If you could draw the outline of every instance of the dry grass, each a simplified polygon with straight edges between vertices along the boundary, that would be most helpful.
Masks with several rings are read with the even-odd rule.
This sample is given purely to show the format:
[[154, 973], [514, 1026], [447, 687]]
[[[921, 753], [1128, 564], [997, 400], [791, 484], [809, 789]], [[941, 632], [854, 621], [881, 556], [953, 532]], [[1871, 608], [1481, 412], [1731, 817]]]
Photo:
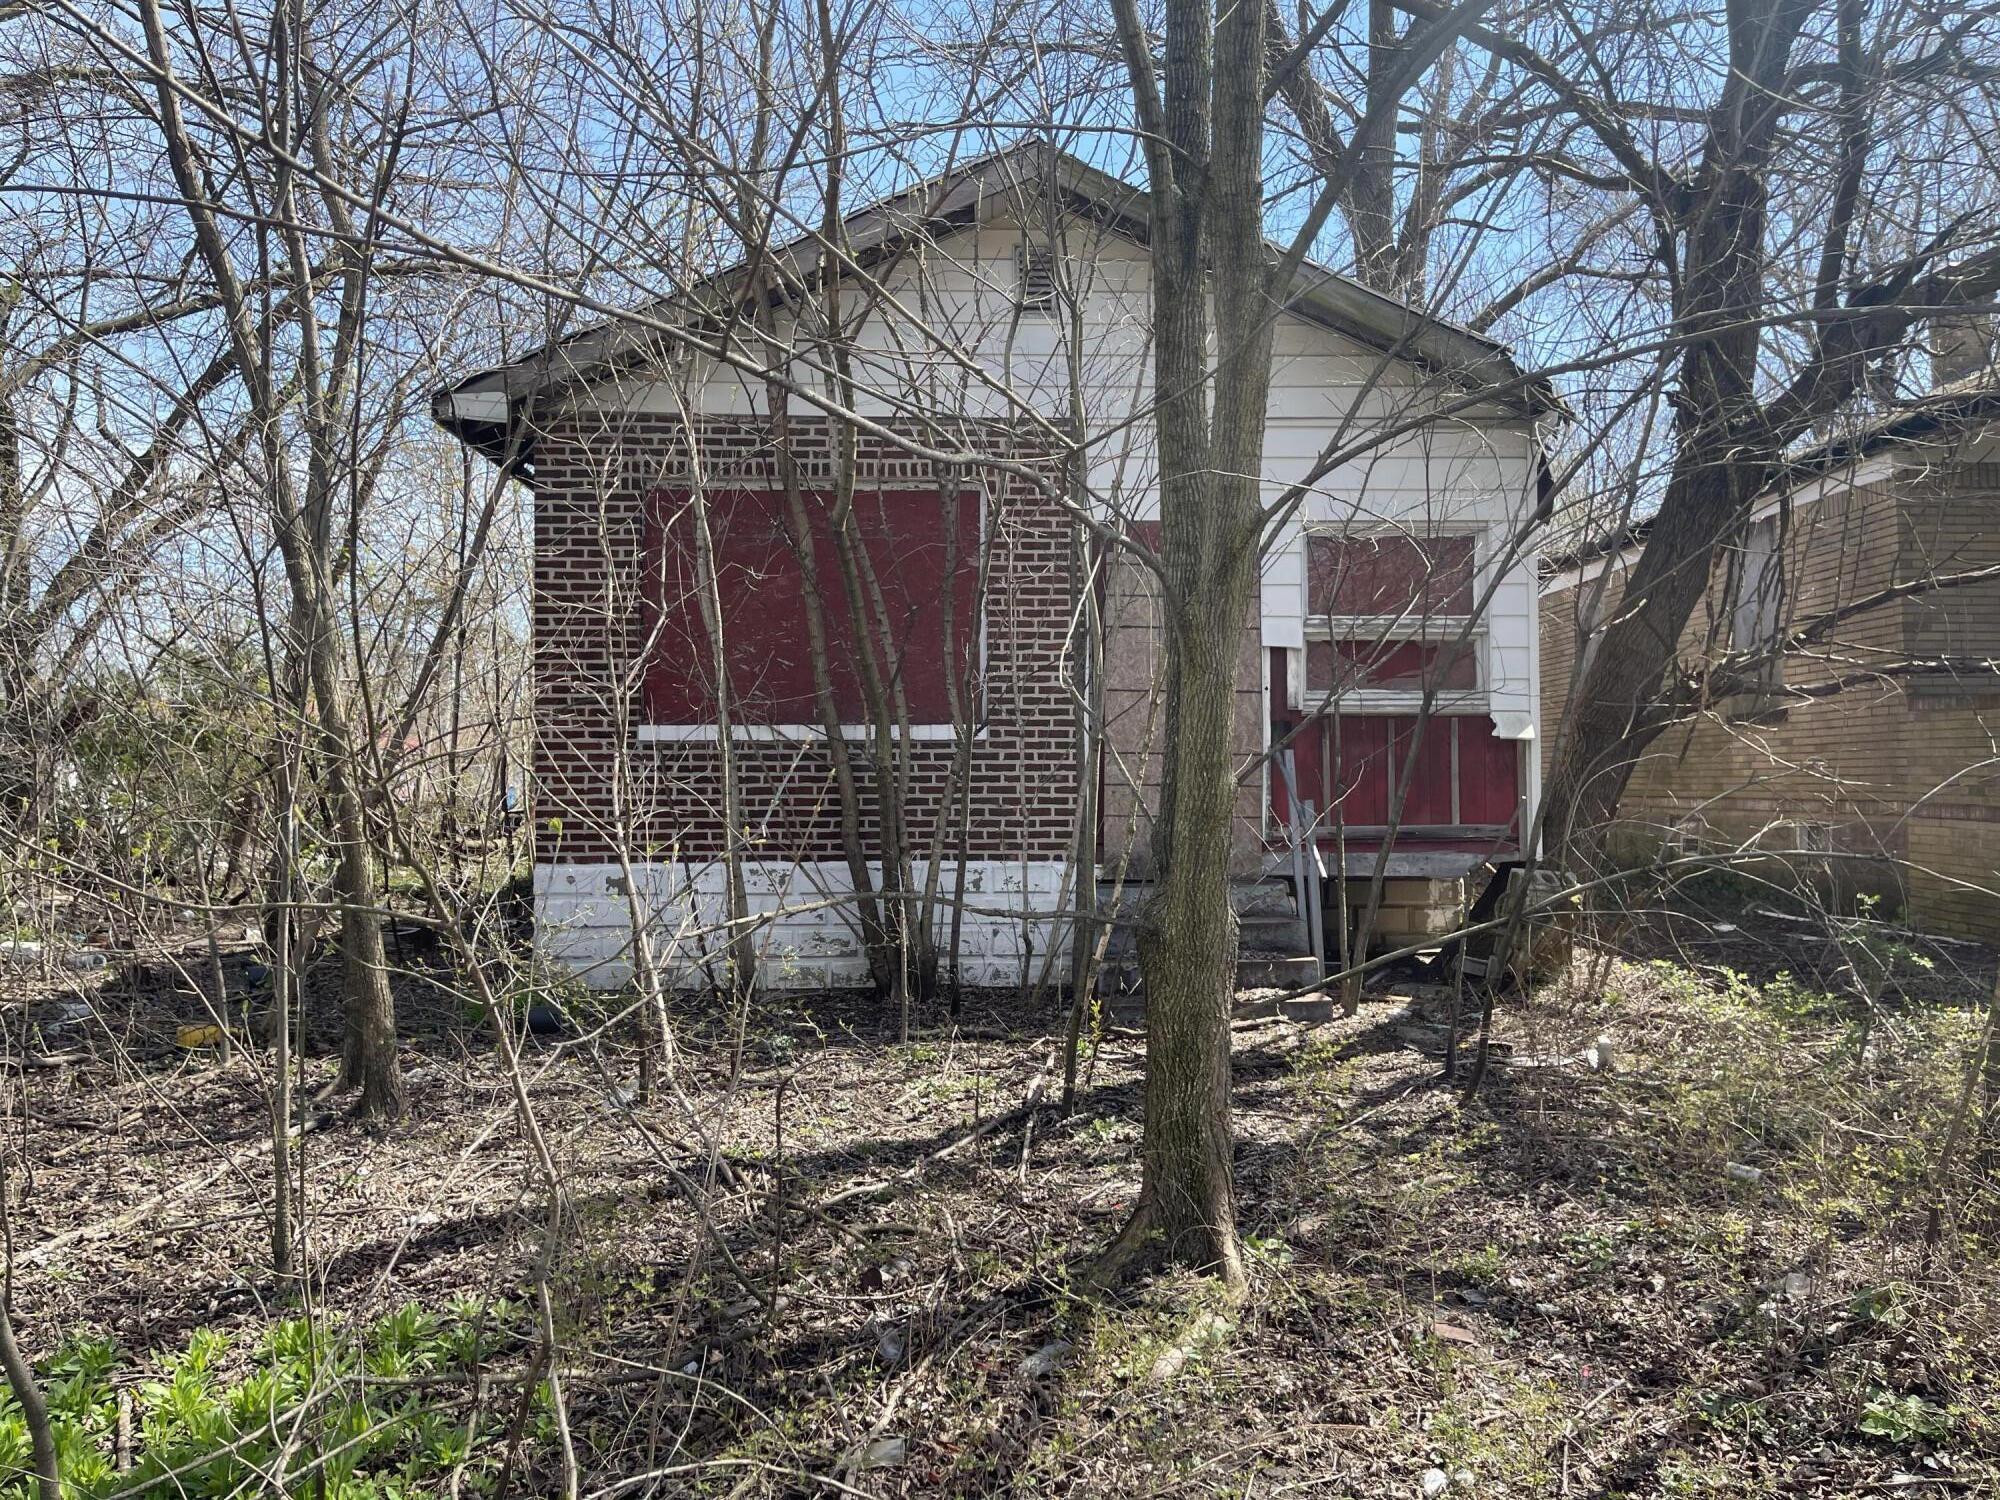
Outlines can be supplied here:
[[[442, 1004], [411, 1043], [411, 1122], [377, 1138], [335, 1119], [305, 1138], [311, 1304], [353, 1321], [486, 1289], [524, 1299], [543, 1246], [584, 1493], [777, 1494], [1023, 1495], [1416, 1496], [1433, 1468], [1475, 1495], [1850, 1495], [1903, 1485], [1987, 1495], [2000, 1480], [2000, 1300], [1994, 1188], [1963, 1163], [1946, 1175], [1940, 1244], [1924, 1247], [1933, 1156], [1959, 1092], [1988, 959], [1963, 950], [1887, 1011], [1860, 1053], [1843, 1003], [1746, 955], [1806, 939], [1744, 917], [1741, 952], [1579, 961], [1571, 981], [1502, 1011], [1497, 1034], [1513, 1051], [1471, 1103], [1439, 1082], [1441, 991], [1406, 987], [1329, 1026], [1266, 1022], [1237, 1032], [1238, 1173], [1255, 1286], [1248, 1306], [1223, 1316], [1198, 1280], [1166, 1279], [1111, 1305], [1075, 1295], [1072, 1275], [1107, 1238], [1136, 1190], [1140, 1043], [1107, 1038], [1072, 1115], [1019, 1109], [1056, 1054], [1059, 1018], [1002, 1004], [895, 1046], [872, 1009], [829, 998], [758, 1009], [733, 1083], [731, 1028], [693, 1013], [680, 1018], [691, 1117], [667, 1102], [624, 1107], [625, 1056], [613, 1040], [529, 1049], [531, 1095], [563, 1170], [559, 1205], [533, 1170], [493, 1046]], [[283, 1310], [267, 1274], [259, 1061], [158, 1057], [27, 1072], [12, 1084], [17, 1316], [34, 1351], [84, 1333], [111, 1333], [132, 1350], [173, 1348], [198, 1327], [259, 1330]], [[101, 1051], [158, 1037], [177, 1002], [111, 978], [102, 1005]], [[514, 1494], [549, 1492], [557, 1454], [540, 1441]], [[1616, 1059], [1607, 1073], [1576, 1059], [1602, 1036]], [[119, 1217], [165, 1188], [167, 1199], [126, 1227]]]

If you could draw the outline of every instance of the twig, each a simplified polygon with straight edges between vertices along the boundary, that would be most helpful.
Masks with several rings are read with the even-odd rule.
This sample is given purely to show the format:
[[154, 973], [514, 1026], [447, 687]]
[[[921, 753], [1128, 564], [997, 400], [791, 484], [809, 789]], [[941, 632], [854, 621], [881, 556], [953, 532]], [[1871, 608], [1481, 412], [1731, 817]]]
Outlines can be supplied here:
[[[1045, 1058], [1041, 1067], [1031, 1080], [1023, 1105], [1008, 1112], [987, 1117], [966, 1132], [934, 1150], [892, 1177], [866, 1180], [846, 1187], [820, 1200], [816, 1208], [823, 1211], [857, 1199], [886, 1196], [892, 1193], [897, 1185], [917, 1179], [930, 1166], [1025, 1118], [1030, 1122], [1044, 1095], [1054, 1058]], [[1028, 1147], [1024, 1141], [1022, 1160], [1025, 1166]]]
[[[267, 1139], [259, 1139], [231, 1156], [213, 1170], [151, 1195], [118, 1215], [58, 1234], [24, 1252], [21, 1258], [26, 1263], [41, 1264], [57, 1251], [77, 1242], [101, 1238], [130, 1227], [168, 1202], [193, 1195], [212, 1185], [251, 1159], [269, 1150], [272, 1143]], [[307, 1117], [296, 1134], [303, 1135], [326, 1123], [331, 1115]]]
[[1022, 1107], [1027, 1116], [1024, 1128], [1018, 1168], [1019, 1179], [1024, 1186], [1027, 1180], [1037, 1114], [1045, 1089], [1045, 1078], [1039, 1074], [1031, 1084], [1027, 1098]]

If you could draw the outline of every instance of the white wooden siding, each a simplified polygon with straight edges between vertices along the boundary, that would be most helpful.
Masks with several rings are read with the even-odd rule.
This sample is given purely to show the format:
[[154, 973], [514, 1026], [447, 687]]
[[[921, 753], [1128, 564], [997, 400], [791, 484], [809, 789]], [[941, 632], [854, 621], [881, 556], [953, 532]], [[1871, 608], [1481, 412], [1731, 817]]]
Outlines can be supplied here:
[[[1265, 646], [1303, 649], [1305, 611], [1304, 530], [1313, 525], [1480, 531], [1483, 590], [1495, 561], [1533, 512], [1536, 484], [1535, 442], [1526, 420], [1489, 411], [1435, 413], [1460, 399], [1444, 381], [1302, 317], [1286, 314], [1276, 328], [1263, 477], [1267, 499], [1276, 499], [1312, 469], [1329, 445], [1358, 450], [1314, 483], [1299, 512], [1280, 527], [1262, 567], [1261, 614]], [[990, 225], [948, 236], [884, 274], [895, 308], [879, 307], [856, 333], [860, 410], [871, 417], [917, 408], [999, 417], [1031, 412], [1066, 423], [1070, 404], [1069, 357], [1072, 330], [1067, 312], [1015, 312], [1017, 229]], [[1146, 407], [1151, 391], [1147, 253], [1122, 236], [1088, 226], [1071, 226], [1064, 268], [1080, 288], [1079, 391], [1093, 437], [1087, 476], [1094, 503], [1110, 515], [1149, 520], [1157, 515], [1157, 468]], [[1534, 556], [1526, 552], [1503, 572], [1485, 619], [1483, 674], [1491, 709], [1505, 734], [1532, 735], [1537, 705]], [[685, 397], [661, 385], [602, 386], [586, 398], [598, 408], [750, 414], [764, 409], [765, 389], [759, 378], [714, 365], [696, 370]], [[824, 379], [801, 362], [794, 377], [825, 390]], [[1367, 440], [1392, 428], [1410, 428], [1371, 445]], [[813, 411], [813, 403], [794, 396], [794, 410]], [[858, 309], [867, 294], [850, 292]]]

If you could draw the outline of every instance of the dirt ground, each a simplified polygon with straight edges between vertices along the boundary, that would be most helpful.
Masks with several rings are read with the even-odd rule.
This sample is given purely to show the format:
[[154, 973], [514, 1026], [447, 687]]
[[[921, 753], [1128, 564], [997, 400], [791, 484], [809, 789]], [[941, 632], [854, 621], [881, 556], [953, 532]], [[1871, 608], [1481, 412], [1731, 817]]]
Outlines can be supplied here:
[[[1060, 1112], [1062, 1019], [1054, 1008], [991, 995], [897, 1043], [879, 1006], [836, 997], [760, 1001], [742, 1026], [695, 1006], [675, 1018], [681, 1096], [633, 1102], [630, 1030], [574, 1011], [568, 1036], [524, 1043], [522, 1074], [556, 1177], [541, 1170], [492, 1036], [420, 954], [400, 981], [411, 1111], [404, 1124], [370, 1134], [324, 1099], [301, 1146], [307, 1305], [339, 1324], [488, 1291], [530, 1302], [543, 1266], [583, 1495], [1600, 1496], [2000, 1494], [2000, 1201], [1954, 1116], [1962, 1102], [1994, 955], [1965, 945], [1923, 945], [1861, 1039], [1837, 984], [1838, 952], [1809, 921], [1691, 901], [1636, 918], [1609, 949], [1582, 949], [1568, 977], [1496, 1013], [1494, 1059], [1474, 1099], [1441, 1079], [1449, 992], [1392, 975], [1350, 1020], [1246, 1020], [1235, 1029], [1238, 1180], [1254, 1289], [1238, 1308], [1192, 1277], [1166, 1277], [1099, 1300], [1076, 1285], [1137, 1191], [1142, 1040], [1114, 1029], [1085, 1060], [1073, 1110]], [[267, 1056], [176, 1048], [173, 1027], [203, 1012], [175, 964], [147, 954], [92, 973], [13, 973], [4, 1013], [14, 1315], [31, 1354], [84, 1334], [110, 1334], [131, 1351], [172, 1351], [200, 1328], [251, 1332], [296, 1309], [269, 1277]], [[513, 1494], [558, 1493], [556, 1449], [535, 1442]], [[332, 1080], [328, 1023], [299, 1070], [309, 1096]], [[78, 997], [94, 1010], [65, 1031], [42, 1024]], [[248, 951], [230, 952], [231, 985], [247, 984]]]

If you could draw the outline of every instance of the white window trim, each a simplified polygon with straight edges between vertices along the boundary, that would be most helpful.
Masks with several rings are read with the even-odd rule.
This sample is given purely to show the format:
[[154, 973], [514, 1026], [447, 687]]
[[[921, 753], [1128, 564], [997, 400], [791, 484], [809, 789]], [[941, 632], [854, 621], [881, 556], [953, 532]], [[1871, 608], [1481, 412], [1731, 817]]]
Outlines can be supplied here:
[[[1400, 620], [1393, 628], [1376, 617], [1308, 616], [1304, 631], [1306, 642], [1334, 644], [1342, 641], [1457, 642], [1462, 638], [1472, 658], [1476, 675], [1475, 687], [1463, 689], [1440, 689], [1429, 697], [1431, 713], [1487, 712], [1490, 694], [1484, 619], [1469, 624], [1462, 616], [1441, 620]], [[1301, 692], [1298, 696], [1309, 712], [1411, 713], [1425, 710], [1425, 693], [1419, 689], [1351, 688], [1345, 691], [1312, 687], [1306, 677], [1307, 651], [1300, 651]]]
[[[736, 723], [731, 725], [731, 743], [799, 744], [824, 742], [828, 736], [818, 723]], [[665, 724], [648, 722], [636, 726], [635, 739], [640, 744], [717, 743], [721, 737], [715, 723]], [[988, 728], [985, 684], [989, 661], [989, 610], [981, 607], [973, 650], [976, 675], [972, 695], [979, 717], [972, 726], [974, 742], [985, 740]], [[955, 741], [962, 730], [960, 725], [933, 722], [910, 725], [907, 740], [913, 743]], [[968, 481], [965, 487], [972, 493], [977, 510], [977, 533], [982, 553], [987, 541], [986, 524], [990, 497], [983, 483]], [[845, 742], [862, 742], [874, 737], [872, 725], [842, 722], [838, 736]], [[905, 738], [900, 725], [892, 730], [892, 739], [901, 743]]]
[[[1307, 714], [1316, 715], [1338, 712], [1348, 714], [1419, 714], [1426, 710], [1425, 695], [1419, 690], [1357, 689], [1342, 693], [1308, 688], [1304, 697]], [[1427, 710], [1434, 716], [1483, 714], [1489, 712], [1489, 696], [1484, 688], [1439, 691], [1430, 697]]]
[[[817, 743], [828, 738], [819, 724], [742, 723], [731, 725], [731, 742], [770, 743]], [[644, 724], [637, 726], [636, 735], [640, 743], [718, 743], [719, 727], [713, 724]], [[912, 724], [906, 737], [912, 742], [948, 742], [956, 740], [962, 728], [950, 724]], [[841, 740], [851, 742], [872, 739], [875, 730], [870, 725], [843, 723], [839, 731]], [[982, 723], [973, 726], [974, 740], [985, 738], [986, 726]], [[900, 726], [892, 729], [892, 738], [901, 742], [905, 737]]]
[[[1302, 528], [1306, 549], [1299, 585], [1301, 604], [1304, 609], [1302, 634], [1306, 643], [1354, 640], [1377, 642], [1454, 642], [1462, 639], [1472, 654], [1478, 681], [1474, 688], [1441, 690], [1429, 696], [1428, 711], [1434, 714], [1476, 714], [1490, 711], [1490, 684], [1487, 616], [1433, 616], [1410, 610], [1390, 615], [1342, 615], [1310, 613], [1310, 538], [1315, 535], [1340, 536], [1470, 537], [1472, 544], [1473, 589], [1476, 602], [1489, 564], [1490, 526], [1463, 523], [1421, 533], [1407, 523], [1386, 522], [1352, 526], [1333, 522], [1309, 522]], [[1426, 711], [1426, 696], [1421, 689], [1313, 689], [1306, 681], [1306, 650], [1298, 652], [1298, 700], [1309, 714], [1340, 712], [1367, 714], [1412, 714]]]
[[1308, 638], [1328, 641], [1347, 640], [1410, 642], [1449, 642], [1463, 638], [1471, 645], [1487, 634], [1485, 619], [1472, 620], [1464, 616], [1423, 616], [1407, 613], [1390, 616], [1354, 616], [1312, 615], [1306, 616], [1305, 629]]

